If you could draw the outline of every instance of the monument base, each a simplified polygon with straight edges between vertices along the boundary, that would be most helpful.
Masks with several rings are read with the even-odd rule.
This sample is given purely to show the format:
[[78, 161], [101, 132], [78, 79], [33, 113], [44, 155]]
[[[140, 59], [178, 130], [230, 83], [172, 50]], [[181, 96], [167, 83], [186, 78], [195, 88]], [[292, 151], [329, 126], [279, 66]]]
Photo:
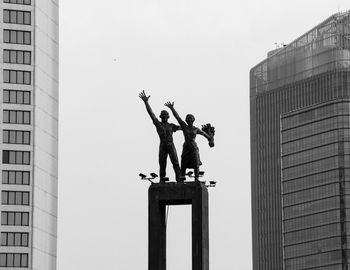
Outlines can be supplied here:
[[177, 183], [173, 182], [167, 183], [153, 183], [149, 188], [149, 255], [148, 270], [166, 270], [166, 205], [192, 205], [192, 270], [209, 270], [209, 238], [208, 215], [208, 192], [204, 182], [195, 181], [197, 182], [191, 182]]

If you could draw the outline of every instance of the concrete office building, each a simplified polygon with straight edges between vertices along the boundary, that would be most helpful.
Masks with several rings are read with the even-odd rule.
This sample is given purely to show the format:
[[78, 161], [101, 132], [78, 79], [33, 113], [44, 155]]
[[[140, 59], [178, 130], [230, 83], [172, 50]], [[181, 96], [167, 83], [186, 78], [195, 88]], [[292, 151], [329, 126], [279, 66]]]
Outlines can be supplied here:
[[332, 16], [291, 43], [269, 53], [266, 59], [251, 69], [250, 74], [251, 136], [252, 229], [253, 239], [253, 270], [299, 270], [303, 269], [338, 270], [349, 269], [350, 261], [350, 104], [350, 13], [344, 12]]
[[1, 127], [0, 137], [1, 147], [1, 186], [0, 268], [25, 268], [39, 270], [51, 270], [56, 269], [57, 223], [58, 122], [58, 0], [0, 0], [1, 51], [0, 55], [1, 73], [0, 81]]

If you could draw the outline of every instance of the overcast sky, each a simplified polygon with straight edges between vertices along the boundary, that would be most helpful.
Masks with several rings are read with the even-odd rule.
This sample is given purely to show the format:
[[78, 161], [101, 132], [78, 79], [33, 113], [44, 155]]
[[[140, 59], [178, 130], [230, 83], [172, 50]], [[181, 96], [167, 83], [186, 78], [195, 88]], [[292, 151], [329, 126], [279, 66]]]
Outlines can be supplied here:
[[[210, 208], [210, 270], [251, 270], [250, 150], [249, 135], [249, 69], [265, 58], [268, 51], [276, 48], [275, 43], [289, 43], [333, 14], [350, 8], [349, 0], [296, 0], [292, 1], [270, 0], [260, 1], [210, 0], [60, 0], [60, 128], [58, 270], [95, 269], [147, 270], [148, 227], [148, 183], [139, 181], [138, 173], [158, 172], [158, 136], [138, 94], [143, 89], [152, 96], [149, 101], [157, 116], [166, 101], [173, 101], [181, 117], [190, 112], [196, 116], [195, 126], [211, 122], [216, 128], [216, 147], [210, 148], [203, 136], [197, 139], [206, 180], [217, 180], [217, 187], [209, 190]], [[168, 270], [191, 270], [190, 207], [173, 207], [169, 209], [168, 232]], [[178, 155], [181, 155], [183, 135], [179, 132], [174, 134]], [[172, 165], [168, 164], [168, 175], [174, 179]], [[169, 122], [176, 122], [172, 116]]]

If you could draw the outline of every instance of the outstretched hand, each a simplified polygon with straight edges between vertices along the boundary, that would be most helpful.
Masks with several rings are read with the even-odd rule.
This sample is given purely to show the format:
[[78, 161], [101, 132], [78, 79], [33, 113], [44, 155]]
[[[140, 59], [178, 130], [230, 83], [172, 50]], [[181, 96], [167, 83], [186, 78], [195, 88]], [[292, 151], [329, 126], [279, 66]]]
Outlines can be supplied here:
[[151, 95], [147, 96], [144, 89], [139, 95], [140, 98], [145, 102], [147, 102], [150, 97], [150, 96]]
[[164, 105], [169, 108], [171, 109], [174, 108], [174, 102], [166, 102]]

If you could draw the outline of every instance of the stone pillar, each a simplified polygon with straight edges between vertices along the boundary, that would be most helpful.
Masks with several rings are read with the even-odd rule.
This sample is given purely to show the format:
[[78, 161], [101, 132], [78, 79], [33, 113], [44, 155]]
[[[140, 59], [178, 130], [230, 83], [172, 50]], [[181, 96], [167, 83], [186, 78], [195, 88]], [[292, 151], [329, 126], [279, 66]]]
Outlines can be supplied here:
[[183, 205], [192, 204], [192, 270], [209, 270], [209, 238], [208, 215], [208, 192], [204, 183], [198, 182], [186, 182], [184, 183], [156, 183], [151, 185], [149, 189], [149, 262], [148, 260], [149, 270], [166, 270], [166, 235], [165, 210], [167, 205]]

